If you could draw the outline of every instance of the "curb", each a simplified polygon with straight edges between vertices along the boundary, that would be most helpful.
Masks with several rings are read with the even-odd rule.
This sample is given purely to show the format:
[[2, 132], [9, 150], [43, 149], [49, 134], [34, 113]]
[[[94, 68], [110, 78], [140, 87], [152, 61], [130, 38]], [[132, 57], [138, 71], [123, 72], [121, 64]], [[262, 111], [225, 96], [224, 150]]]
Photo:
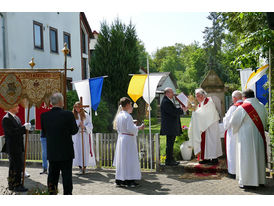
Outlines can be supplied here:
[[[42, 162], [38, 162], [26, 161], [26, 167], [41, 168], [42, 168]], [[6, 160], [1, 159], [0, 162], [0, 166], [9, 166], [9, 162], [10, 161]]]

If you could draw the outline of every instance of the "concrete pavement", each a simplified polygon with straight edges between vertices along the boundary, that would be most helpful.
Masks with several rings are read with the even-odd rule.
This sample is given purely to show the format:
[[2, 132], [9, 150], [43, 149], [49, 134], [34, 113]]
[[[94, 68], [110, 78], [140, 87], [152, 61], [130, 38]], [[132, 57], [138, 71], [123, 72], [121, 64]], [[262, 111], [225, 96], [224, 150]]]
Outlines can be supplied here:
[[[182, 174], [181, 172], [177, 173], [164, 173], [148, 172], [142, 171], [142, 180], [139, 181], [140, 185], [139, 187], [129, 189], [125, 188], [118, 188], [114, 185], [115, 173], [115, 169], [100, 169], [102, 170], [88, 168], [86, 174], [79, 174], [79, 169], [75, 168], [73, 170], [73, 195], [260, 195], [258, 194], [267, 195], [274, 195], [274, 180], [269, 178], [267, 180], [265, 187], [261, 187], [257, 189], [247, 189], [249, 190], [240, 189], [236, 180], [229, 178], [225, 176], [220, 179], [208, 180], [186, 179], [179, 178]], [[47, 174], [39, 175], [43, 168], [38, 164], [33, 166], [27, 165], [26, 171], [30, 174], [30, 177], [25, 179], [25, 187], [33, 191], [38, 189], [45, 190], [47, 183]], [[8, 167], [6, 164], [0, 163], [0, 194], [15, 194], [6, 189], [7, 185]], [[58, 187], [60, 195], [63, 195], [62, 180], [61, 176], [60, 178]], [[19, 194], [29, 194], [27, 193], [16, 193]]]

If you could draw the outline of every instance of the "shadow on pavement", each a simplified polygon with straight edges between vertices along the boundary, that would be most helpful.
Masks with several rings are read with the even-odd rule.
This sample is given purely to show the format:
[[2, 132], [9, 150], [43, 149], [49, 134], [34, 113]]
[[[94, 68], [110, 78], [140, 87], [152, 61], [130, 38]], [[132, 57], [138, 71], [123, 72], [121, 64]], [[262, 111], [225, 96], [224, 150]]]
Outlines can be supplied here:
[[[27, 193], [31, 193], [31, 191], [38, 190], [36, 189], [45, 190], [47, 189], [47, 185], [45, 185], [40, 182], [34, 181], [30, 176], [30, 178], [26, 178], [24, 184], [24, 185], [28, 190], [28, 192]], [[16, 194], [26, 194], [26, 193], [17, 193], [16, 191]]]
[[244, 191], [257, 194], [266, 195], [274, 195], [274, 179], [268, 179], [267, 177], [266, 182], [267, 183], [263, 186], [257, 187], [249, 187], [244, 189]]

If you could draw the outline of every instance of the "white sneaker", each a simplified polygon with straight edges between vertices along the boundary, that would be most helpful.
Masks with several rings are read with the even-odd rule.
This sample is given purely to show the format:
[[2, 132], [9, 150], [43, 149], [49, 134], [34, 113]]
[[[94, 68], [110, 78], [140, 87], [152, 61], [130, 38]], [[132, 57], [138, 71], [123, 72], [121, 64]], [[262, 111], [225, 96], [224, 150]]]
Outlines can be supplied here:
[[30, 177], [30, 174], [25, 171], [25, 177]]

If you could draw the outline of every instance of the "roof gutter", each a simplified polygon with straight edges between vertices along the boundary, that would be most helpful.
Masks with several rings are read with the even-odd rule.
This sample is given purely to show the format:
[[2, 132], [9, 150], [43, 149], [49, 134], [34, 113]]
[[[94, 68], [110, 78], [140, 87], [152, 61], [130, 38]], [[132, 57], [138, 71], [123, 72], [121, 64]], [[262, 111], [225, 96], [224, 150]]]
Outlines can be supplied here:
[[2, 19], [2, 29], [3, 43], [3, 67], [6, 68], [6, 55], [5, 40], [5, 22], [3, 13], [0, 12], [0, 15]]

